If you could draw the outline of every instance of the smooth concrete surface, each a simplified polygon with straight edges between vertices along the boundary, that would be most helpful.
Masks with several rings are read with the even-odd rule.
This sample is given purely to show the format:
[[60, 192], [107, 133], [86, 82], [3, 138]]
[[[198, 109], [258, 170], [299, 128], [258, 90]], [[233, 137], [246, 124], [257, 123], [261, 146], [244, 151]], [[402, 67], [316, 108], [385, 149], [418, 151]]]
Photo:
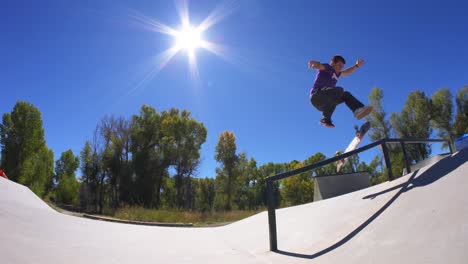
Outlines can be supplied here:
[[268, 223], [266, 211], [230, 225], [212, 228], [184, 228], [131, 225], [98, 221], [61, 214], [51, 209], [28, 189], [16, 183], [0, 178], [0, 260], [1, 264], [18, 263], [207, 263], [373, 263], [383, 264], [406, 263], [468, 263], [468, 148], [436, 163], [393, 181], [333, 198], [308, 204], [276, 210], [279, 252], [269, 252]]
[[314, 179], [314, 201], [318, 201], [331, 198], [366, 188], [370, 186], [370, 179], [371, 175], [367, 172], [356, 172], [358, 173], [339, 174], [326, 176], [316, 177]]

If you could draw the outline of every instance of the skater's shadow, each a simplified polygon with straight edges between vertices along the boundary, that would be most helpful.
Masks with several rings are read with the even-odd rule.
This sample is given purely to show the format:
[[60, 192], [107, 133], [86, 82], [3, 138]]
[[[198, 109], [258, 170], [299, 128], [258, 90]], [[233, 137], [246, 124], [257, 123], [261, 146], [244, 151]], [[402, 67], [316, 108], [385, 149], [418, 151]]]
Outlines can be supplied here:
[[444, 159], [433, 165], [417, 177], [418, 171], [413, 172], [407, 181], [397, 186], [388, 189], [384, 191], [363, 197], [363, 199], [375, 198], [377, 196], [398, 189], [400, 189], [394, 196], [377, 211], [358, 227], [352, 231], [338, 242], [324, 249], [312, 254], [303, 254], [285, 251], [281, 250], [277, 250], [276, 252], [283, 255], [307, 259], [314, 259], [335, 250], [349, 241], [364, 229], [379, 216], [396, 200], [404, 193], [413, 189], [413, 188], [426, 186], [440, 179], [459, 167], [468, 159], [468, 148], [452, 156]]

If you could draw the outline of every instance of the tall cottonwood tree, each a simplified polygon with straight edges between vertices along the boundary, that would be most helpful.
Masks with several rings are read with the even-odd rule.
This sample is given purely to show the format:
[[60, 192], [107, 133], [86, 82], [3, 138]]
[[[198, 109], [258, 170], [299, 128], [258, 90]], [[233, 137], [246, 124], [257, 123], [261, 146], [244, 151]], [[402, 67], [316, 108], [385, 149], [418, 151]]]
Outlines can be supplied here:
[[[427, 98], [424, 92], [417, 90], [409, 94], [404, 107], [400, 113], [392, 113], [391, 118], [391, 123], [399, 138], [421, 138], [426, 139], [430, 137], [432, 130], [431, 124], [430, 122], [433, 115], [431, 102], [429, 98]], [[419, 161], [425, 159], [430, 155], [431, 151], [430, 145], [425, 144], [408, 145], [408, 154], [411, 159], [415, 161]]]
[[372, 141], [376, 141], [382, 139], [391, 137], [391, 126], [389, 120], [386, 119], [387, 115], [383, 108], [383, 104], [384, 96], [383, 90], [379, 89], [378, 87], [374, 87], [369, 96], [369, 100], [370, 104], [375, 108], [371, 113], [371, 114], [366, 117], [366, 121], [369, 121], [371, 124], [371, 129], [368, 134]]
[[104, 140], [105, 144], [105, 149], [103, 157], [103, 169], [107, 171], [108, 183], [108, 191], [110, 202], [112, 207], [118, 207], [121, 200], [127, 203], [130, 199], [132, 187], [131, 175], [130, 144], [130, 121], [126, 120], [122, 117], [109, 116], [102, 119], [99, 127], [100, 135]]
[[[452, 96], [450, 90], [446, 88], [440, 89], [433, 94], [431, 98], [433, 114], [432, 112], [432, 125], [437, 131], [439, 137], [448, 139], [453, 147], [453, 142], [454, 138], [453, 133], [453, 107]], [[443, 147], [448, 147], [445, 143]]]
[[184, 207], [187, 209], [194, 203], [195, 199], [192, 194], [191, 180], [190, 176], [194, 174], [200, 162], [200, 152], [201, 146], [206, 140], [207, 131], [203, 124], [198, 122], [186, 110], [180, 111], [174, 108], [162, 113], [161, 131], [162, 135], [161, 143], [167, 151], [171, 160], [171, 164], [175, 170], [175, 183], [177, 202], [179, 208]]
[[161, 141], [163, 135], [161, 130], [162, 124], [162, 116], [153, 108], [144, 104], [140, 110], [140, 115], [133, 115], [131, 137], [132, 143], [131, 147], [133, 168], [135, 173], [136, 185], [136, 200], [141, 202], [146, 207], [150, 207], [159, 208], [161, 204], [161, 188], [164, 182], [164, 178], [169, 176], [168, 169], [171, 164], [171, 160], [167, 150]]
[[80, 193], [80, 205], [82, 210], [86, 212], [91, 211], [98, 212], [98, 185], [99, 187], [98, 179], [100, 171], [100, 163], [97, 151], [95, 145], [90, 142], [91, 141], [86, 141], [84, 146], [80, 154], [80, 168], [82, 176], [81, 178]]
[[[383, 90], [377, 87], [374, 87], [369, 96], [369, 102], [374, 106], [374, 111], [370, 115], [366, 117], [367, 121], [371, 122], [371, 130], [367, 133], [372, 141], [376, 141], [387, 138], [391, 138], [394, 133], [391, 123], [387, 118], [387, 114], [383, 108], [384, 96]], [[400, 175], [404, 166], [401, 146], [393, 144], [388, 144], [387, 146], [389, 151], [390, 159], [392, 162], [392, 171], [394, 176]], [[387, 174], [387, 169], [384, 165], [382, 155], [378, 155], [380, 156], [373, 161], [378, 163], [379, 167], [383, 168], [381, 174], [377, 174], [373, 175], [374, 179], [372, 181], [376, 184], [388, 179], [382, 176]]]
[[454, 129], [455, 137], [459, 137], [466, 133], [468, 133], [468, 85], [459, 90], [457, 93], [456, 98], [456, 106], [457, 110], [455, 118], [454, 127]]
[[68, 204], [79, 205], [79, 191], [80, 185], [76, 178], [76, 171], [79, 166], [79, 157], [73, 155], [72, 149], [62, 153], [60, 158], [56, 161], [55, 172], [55, 179], [57, 183], [57, 187], [55, 191], [57, 201], [64, 204]]
[[236, 177], [235, 168], [238, 160], [238, 156], [236, 153], [237, 146], [235, 141], [236, 139], [234, 133], [227, 131], [223, 131], [218, 139], [218, 143], [216, 147], [215, 160], [221, 163], [221, 167], [216, 169], [217, 173], [217, 179], [220, 186], [220, 190], [217, 194], [221, 196], [225, 192], [224, 205], [224, 210], [232, 210], [232, 196], [234, 187], [232, 183], [235, 183]]
[[48, 190], [48, 185], [50, 188], [53, 177], [54, 160], [53, 153], [46, 145], [42, 120], [41, 113], [34, 105], [19, 100], [14, 107], [12, 113], [4, 113], [0, 130], [1, 142], [2, 147], [1, 166], [8, 174], [11, 179], [27, 186], [39, 196], [43, 196]]

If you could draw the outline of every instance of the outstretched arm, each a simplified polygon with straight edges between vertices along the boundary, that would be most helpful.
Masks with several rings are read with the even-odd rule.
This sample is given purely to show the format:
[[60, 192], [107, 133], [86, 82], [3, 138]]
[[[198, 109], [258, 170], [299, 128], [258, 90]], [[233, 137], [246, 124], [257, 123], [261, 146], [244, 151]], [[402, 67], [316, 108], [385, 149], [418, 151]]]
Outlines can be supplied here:
[[341, 72], [341, 77], [347, 76], [348, 75], [352, 73], [358, 68], [364, 64], [364, 62], [360, 57], [356, 62], [356, 64], [348, 68]]
[[308, 62], [308, 68], [311, 69], [325, 70], [325, 68], [320, 62], [311, 60], [311, 61]]

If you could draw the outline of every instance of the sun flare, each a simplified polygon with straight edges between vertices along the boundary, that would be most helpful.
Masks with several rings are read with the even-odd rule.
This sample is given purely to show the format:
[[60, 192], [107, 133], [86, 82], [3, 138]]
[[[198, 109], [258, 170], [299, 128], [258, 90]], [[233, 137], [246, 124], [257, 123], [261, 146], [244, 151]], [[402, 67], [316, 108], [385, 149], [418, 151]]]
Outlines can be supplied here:
[[180, 52], [185, 51], [187, 56], [190, 72], [193, 77], [197, 78], [198, 74], [198, 70], [196, 54], [198, 49], [203, 49], [211, 52], [216, 55], [224, 58], [226, 56], [225, 52], [225, 48], [221, 45], [208, 40], [203, 39], [203, 33], [226, 17], [234, 12], [239, 6], [238, 0], [224, 0], [199, 24], [195, 25], [190, 23], [188, 7], [188, 0], [175, 0], [176, 6], [180, 18], [181, 26], [179, 30], [169, 26], [151, 18], [136, 12], [130, 15], [132, 19], [150, 31], [165, 34], [174, 37], [174, 44], [167, 49], [161, 52], [154, 60], [155, 64], [154, 67], [136, 87], [135, 89], [145, 84], [150, 80], [170, 62], [172, 58]]
[[188, 27], [185, 27], [176, 34], [176, 45], [178, 48], [187, 50], [188, 52], [192, 52], [196, 49], [201, 46], [203, 41], [202, 38], [200, 30], [191, 26], [186, 26]]

